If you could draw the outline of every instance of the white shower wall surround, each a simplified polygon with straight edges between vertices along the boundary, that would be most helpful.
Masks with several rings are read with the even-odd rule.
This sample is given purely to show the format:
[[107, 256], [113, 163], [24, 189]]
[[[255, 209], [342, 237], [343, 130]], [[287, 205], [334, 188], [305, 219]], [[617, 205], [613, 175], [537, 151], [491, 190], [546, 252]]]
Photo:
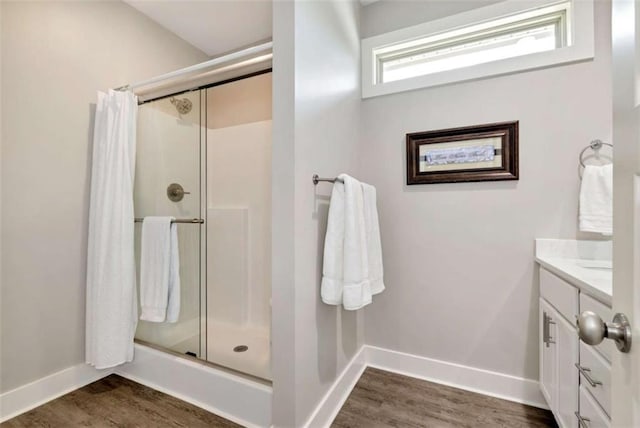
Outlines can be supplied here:
[[[206, 199], [207, 213], [207, 360], [265, 379], [271, 379], [270, 323], [271, 270], [271, 73], [207, 89], [207, 195]], [[247, 347], [243, 352], [235, 352], [239, 347]]]
[[[212, 295], [214, 312], [220, 321], [229, 321], [268, 327], [270, 322], [270, 283], [271, 265], [270, 248], [271, 244], [270, 221], [271, 120], [208, 130], [208, 202], [207, 217], [209, 221], [208, 228], [207, 253], [209, 270], [208, 285]], [[233, 281], [234, 287], [225, 286], [228, 281]]]

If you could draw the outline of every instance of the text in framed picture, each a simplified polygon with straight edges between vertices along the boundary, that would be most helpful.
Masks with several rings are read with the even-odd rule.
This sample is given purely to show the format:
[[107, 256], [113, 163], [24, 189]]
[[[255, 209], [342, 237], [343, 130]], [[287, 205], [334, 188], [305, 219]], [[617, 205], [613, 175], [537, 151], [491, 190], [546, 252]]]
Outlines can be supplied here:
[[421, 184], [508, 180], [518, 180], [518, 121], [500, 123], [412, 133], [406, 135], [407, 165], [407, 185]]

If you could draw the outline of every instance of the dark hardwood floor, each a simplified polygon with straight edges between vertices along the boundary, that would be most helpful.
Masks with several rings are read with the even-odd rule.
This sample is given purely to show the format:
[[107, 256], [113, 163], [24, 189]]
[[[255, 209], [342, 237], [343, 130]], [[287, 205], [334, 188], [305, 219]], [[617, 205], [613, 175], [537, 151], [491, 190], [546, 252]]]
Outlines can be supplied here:
[[479, 394], [371, 368], [367, 368], [331, 426], [335, 428], [420, 427], [457, 427], [506, 427], [513, 428], [536, 427], [556, 427], [552, 414], [548, 411]]
[[239, 425], [178, 399], [115, 375], [111, 375], [0, 424], [2, 428], [23, 428], [49, 427], [53, 428], [96, 427], [238, 427]]

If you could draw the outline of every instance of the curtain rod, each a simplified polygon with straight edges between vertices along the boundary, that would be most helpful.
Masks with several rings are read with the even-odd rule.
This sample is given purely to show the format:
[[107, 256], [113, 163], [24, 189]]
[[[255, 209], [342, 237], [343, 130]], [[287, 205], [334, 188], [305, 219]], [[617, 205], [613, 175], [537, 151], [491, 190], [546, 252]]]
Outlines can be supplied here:
[[132, 90], [141, 87], [146, 86], [166, 80], [181, 76], [186, 74], [217, 65], [254, 54], [261, 53], [272, 49], [272, 42], [267, 42], [262, 44], [228, 54], [191, 66], [187, 67], [152, 78], [145, 81], [138, 82], [122, 86], [114, 89], [119, 91]]

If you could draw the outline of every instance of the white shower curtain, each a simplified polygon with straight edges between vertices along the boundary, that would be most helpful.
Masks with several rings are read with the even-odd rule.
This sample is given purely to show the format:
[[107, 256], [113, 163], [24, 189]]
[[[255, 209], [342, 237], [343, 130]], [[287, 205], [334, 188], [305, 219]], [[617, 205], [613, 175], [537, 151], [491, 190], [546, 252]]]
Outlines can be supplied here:
[[134, 250], [134, 223], [133, 190], [135, 170], [137, 97], [131, 93], [111, 90], [106, 94], [99, 91], [95, 118], [89, 224], [87, 266], [86, 323], [86, 362], [100, 369], [111, 367], [133, 360], [133, 342], [137, 321], [137, 304]]

